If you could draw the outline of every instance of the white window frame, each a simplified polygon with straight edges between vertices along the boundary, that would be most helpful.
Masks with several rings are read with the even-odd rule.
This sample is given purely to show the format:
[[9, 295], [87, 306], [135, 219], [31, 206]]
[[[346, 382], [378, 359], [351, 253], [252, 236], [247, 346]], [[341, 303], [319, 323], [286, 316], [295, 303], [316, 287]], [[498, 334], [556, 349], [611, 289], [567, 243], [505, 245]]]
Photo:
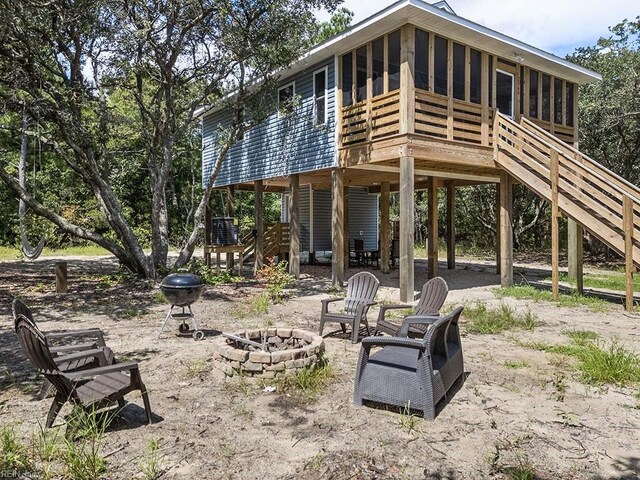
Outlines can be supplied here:
[[[323, 126], [327, 124], [328, 120], [328, 67], [326, 66], [313, 72], [313, 116], [314, 126]], [[324, 71], [325, 78], [324, 101], [324, 120], [321, 124], [317, 122], [316, 101], [316, 75]]]
[[[498, 72], [511, 77], [511, 83], [512, 87], [511, 92], [511, 96], [512, 100], [511, 105], [511, 111], [508, 115], [506, 112], [499, 112], [505, 115], [514, 120], [516, 108], [515, 101], [516, 101], [515, 94], [515, 74], [501, 69], [496, 68], [496, 72]], [[497, 89], [497, 74], [496, 75], [496, 85], [493, 87]]]
[[283, 117], [282, 112], [280, 106], [280, 92], [283, 90], [289, 88], [287, 87], [292, 87], [292, 99], [295, 99], [295, 81], [288, 82], [290, 83], [285, 84], [278, 88], [277, 99], [277, 110], [278, 118], [282, 118]]

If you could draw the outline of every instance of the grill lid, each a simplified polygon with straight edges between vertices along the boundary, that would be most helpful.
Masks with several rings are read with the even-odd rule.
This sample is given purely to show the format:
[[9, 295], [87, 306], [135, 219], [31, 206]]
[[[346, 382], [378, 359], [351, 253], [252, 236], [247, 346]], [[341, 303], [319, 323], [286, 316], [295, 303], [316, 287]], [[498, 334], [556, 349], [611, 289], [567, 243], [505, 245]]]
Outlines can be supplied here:
[[160, 286], [162, 287], [177, 288], [175, 289], [200, 287], [204, 285], [200, 277], [194, 274], [188, 273], [175, 273], [169, 275], [164, 278]]

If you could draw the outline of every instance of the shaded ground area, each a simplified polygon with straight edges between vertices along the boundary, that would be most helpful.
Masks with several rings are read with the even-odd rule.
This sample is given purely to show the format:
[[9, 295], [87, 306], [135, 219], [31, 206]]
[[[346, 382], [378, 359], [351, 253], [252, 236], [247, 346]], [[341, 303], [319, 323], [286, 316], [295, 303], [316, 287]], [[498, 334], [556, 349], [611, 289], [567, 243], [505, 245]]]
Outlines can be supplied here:
[[[159, 302], [157, 286], [134, 280], [120, 281], [116, 262], [108, 258], [68, 259], [70, 294], [54, 294], [53, 260], [0, 263], [0, 357], [0, 425], [14, 424], [26, 437], [43, 421], [50, 401], [31, 400], [41, 383], [20, 353], [10, 319], [10, 300], [17, 295], [31, 305], [42, 330], [98, 326], [107, 333], [106, 340], [120, 360], [138, 360], [158, 422], [145, 426], [141, 397], [132, 393], [119, 421], [106, 434], [103, 452], [116, 452], [108, 457], [109, 479], [141, 478], [147, 447], [154, 438], [160, 443], [163, 478], [280, 479], [463, 479], [506, 478], [510, 467], [529, 466], [540, 479], [638, 478], [640, 474], [640, 399], [634, 396], [638, 389], [609, 386], [594, 387], [582, 384], [570, 359], [523, 346], [527, 342], [568, 343], [567, 331], [590, 330], [606, 343], [616, 338], [630, 350], [640, 351], [640, 317], [613, 304], [604, 314], [581, 308], [561, 308], [549, 303], [497, 298], [493, 290], [499, 281], [492, 265], [460, 262], [458, 270], [441, 270], [451, 289], [446, 307], [480, 300], [490, 306], [505, 302], [520, 312], [531, 311], [537, 318], [536, 329], [488, 335], [470, 334], [463, 323], [466, 381], [442, 409], [434, 423], [413, 418], [393, 410], [352, 407], [353, 376], [359, 348], [342, 335], [329, 335], [325, 341], [334, 378], [316, 400], [303, 401], [292, 395], [263, 392], [263, 385], [236, 378], [228, 380], [213, 365], [210, 339], [221, 332], [268, 325], [291, 326], [317, 331], [321, 298], [331, 296], [329, 267], [304, 267], [288, 302], [269, 306], [268, 313], [251, 312], [250, 302], [265, 291], [263, 285], [251, 282], [210, 287], [193, 308], [208, 337], [200, 342], [177, 335], [177, 325], [170, 325], [162, 339], [156, 338], [168, 306]], [[397, 270], [385, 276], [374, 270], [381, 281], [379, 299], [397, 301]], [[542, 266], [525, 271], [527, 278], [540, 279], [549, 274]], [[426, 262], [419, 261], [416, 267], [417, 287], [425, 280]], [[374, 308], [369, 317], [373, 326], [378, 311]]]

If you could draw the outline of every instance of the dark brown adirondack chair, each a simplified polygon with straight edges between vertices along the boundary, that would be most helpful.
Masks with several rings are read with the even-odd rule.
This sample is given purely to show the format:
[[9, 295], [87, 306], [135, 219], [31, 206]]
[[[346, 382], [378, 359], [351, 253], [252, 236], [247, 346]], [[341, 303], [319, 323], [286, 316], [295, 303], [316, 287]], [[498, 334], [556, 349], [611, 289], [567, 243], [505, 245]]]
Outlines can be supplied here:
[[[438, 316], [440, 310], [446, 299], [448, 292], [448, 287], [444, 279], [440, 277], [435, 277], [424, 284], [419, 301], [414, 308], [412, 316]], [[401, 304], [395, 304], [391, 305], [381, 305], [375, 330], [376, 333], [386, 333], [390, 335], [397, 335], [401, 325], [394, 323], [385, 317], [388, 310], [406, 308], [411, 308], [411, 305]], [[426, 332], [428, 326], [424, 324], [415, 324], [409, 330], [409, 336], [423, 337]]]
[[[347, 294], [345, 298], [332, 298], [322, 300], [322, 307], [319, 334], [322, 335], [325, 323], [329, 322], [340, 323], [343, 332], [346, 332], [346, 325], [349, 324], [352, 328], [352, 342], [357, 343], [360, 324], [364, 322], [367, 330], [367, 334], [369, 334], [369, 327], [367, 319], [367, 313], [370, 307], [376, 304], [375, 297], [379, 286], [379, 282], [375, 276], [368, 272], [361, 272], [349, 278], [347, 288]], [[330, 303], [336, 302], [344, 300], [344, 313], [330, 312], [328, 308]]]
[[[71, 372], [61, 371], [49, 349], [47, 338], [40, 332], [38, 328], [27, 319], [21, 316], [17, 320], [16, 330], [22, 349], [36, 369], [56, 388], [56, 394], [47, 416], [46, 425], [47, 429], [52, 426], [59, 411], [67, 401], [90, 412], [94, 412], [112, 405], [116, 402], [122, 407], [124, 403], [124, 395], [136, 390], [141, 390], [148, 421], [152, 422], [150, 405], [146, 388], [142, 381], [137, 362], [127, 362], [108, 365], [107, 358], [102, 358], [100, 363], [104, 366], [96, 368]], [[83, 355], [83, 352], [59, 358], [66, 361], [76, 355]]]
[[[463, 308], [459, 307], [447, 315], [440, 317], [416, 316], [406, 317], [400, 330], [398, 336], [386, 337], [375, 336], [363, 338], [356, 370], [354, 389], [354, 405], [359, 406], [368, 401], [421, 410], [427, 419], [434, 419], [438, 402], [445, 397], [456, 381], [461, 378], [464, 372], [463, 357], [458, 321]], [[423, 324], [427, 331], [421, 339], [412, 339], [407, 337], [410, 325]], [[370, 351], [376, 347], [383, 347], [374, 353]]]
[[[103, 332], [97, 328], [88, 328], [90, 329], [68, 330], [57, 332], [43, 333], [49, 343], [53, 341], [66, 343], [62, 345], [54, 346], [50, 345], [49, 350], [61, 371], [73, 371], [101, 366], [99, 362], [99, 357], [105, 357], [109, 365], [114, 362], [113, 354], [105, 345]], [[12, 306], [14, 321], [14, 327], [17, 333], [18, 318], [22, 317], [28, 320], [34, 327], [38, 328], [30, 308], [18, 299], [14, 299]], [[36, 398], [40, 400], [46, 397], [51, 387], [50, 382], [45, 378], [39, 393]], [[68, 355], [84, 351], [84, 355], [74, 355], [71, 359]], [[60, 356], [65, 356], [65, 360], [60, 360]], [[81, 342], [85, 339], [91, 340], [88, 342]]]

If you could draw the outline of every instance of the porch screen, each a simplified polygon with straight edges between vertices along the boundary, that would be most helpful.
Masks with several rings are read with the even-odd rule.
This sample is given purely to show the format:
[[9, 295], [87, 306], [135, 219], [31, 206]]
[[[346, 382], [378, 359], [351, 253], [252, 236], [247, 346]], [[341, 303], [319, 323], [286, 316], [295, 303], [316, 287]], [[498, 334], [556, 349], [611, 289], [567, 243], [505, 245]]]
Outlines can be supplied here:
[[416, 28], [415, 33], [415, 87], [420, 89], [427, 90], [429, 89], [429, 72], [428, 68], [429, 48], [429, 36], [428, 32]]
[[461, 100], [465, 100], [465, 74], [466, 52], [465, 46], [454, 42], [453, 47], [453, 97]]
[[384, 38], [382, 37], [372, 42], [372, 69], [373, 91], [373, 97], [384, 94]]
[[534, 70], [530, 70], [529, 93], [529, 116], [536, 118], [538, 117], [538, 82], [539, 76], [538, 72]]
[[367, 97], [367, 47], [363, 46], [356, 50], [356, 89], [357, 95], [356, 102], [364, 101]]
[[448, 40], [442, 37], [435, 36], [434, 51], [434, 92], [443, 95], [448, 95], [448, 90], [447, 86], [448, 82], [448, 74], [447, 70], [448, 66]]
[[557, 124], [562, 124], [562, 98], [563, 94], [562, 90], [562, 80], [556, 78], [554, 81], [554, 122]]
[[388, 35], [388, 63], [389, 91], [395, 90], [400, 88], [400, 64], [401, 34], [399, 29], [398, 31], [393, 32]]
[[542, 76], [542, 106], [541, 119], [544, 121], [550, 121], [551, 101], [551, 76], [544, 74]]
[[565, 105], [566, 111], [566, 125], [570, 127], [574, 127], [574, 97], [575, 93], [574, 88], [575, 88], [573, 84], [566, 82], [566, 101]]
[[343, 102], [343, 106], [349, 106], [353, 104], [353, 74], [352, 57], [352, 53], [348, 53], [342, 56], [342, 82]]
[[470, 96], [469, 101], [477, 104], [481, 104], [482, 74], [481, 72], [482, 68], [482, 52], [471, 48], [470, 53]]

